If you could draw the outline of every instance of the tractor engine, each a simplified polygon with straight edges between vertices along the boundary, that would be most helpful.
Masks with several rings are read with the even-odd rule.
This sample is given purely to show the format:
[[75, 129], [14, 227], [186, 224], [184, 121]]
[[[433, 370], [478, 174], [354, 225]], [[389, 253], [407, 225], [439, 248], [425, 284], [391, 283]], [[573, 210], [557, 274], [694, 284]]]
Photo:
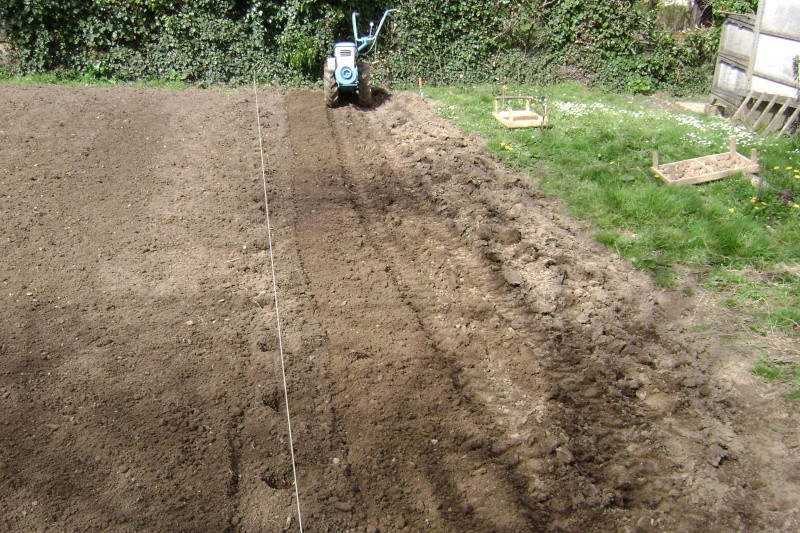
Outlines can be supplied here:
[[335, 45], [334, 50], [334, 65], [335, 79], [341, 88], [348, 87], [356, 87], [358, 83], [358, 69], [356, 64], [357, 48], [354, 43], [343, 42]]

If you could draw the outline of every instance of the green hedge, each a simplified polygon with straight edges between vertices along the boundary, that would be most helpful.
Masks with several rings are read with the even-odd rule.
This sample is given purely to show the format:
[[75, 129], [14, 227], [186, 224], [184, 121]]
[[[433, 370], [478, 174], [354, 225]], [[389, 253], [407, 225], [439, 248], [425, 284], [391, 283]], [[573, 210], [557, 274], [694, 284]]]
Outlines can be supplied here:
[[[361, 11], [365, 29], [369, 18], [377, 21], [385, 7], [399, 7], [379, 40], [374, 71], [379, 81], [411, 82], [421, 76], [434, 85], [466, 82], [546, 82], [565, 77], [578, 77], [640, 92], [666, 87], [675, 89], [700, 87], [707, 83], [716, 47], [714, 32], [695, 30], [678, 39], [658, 23], [658, 2], [633, 0], [458, 0], [334, 1], [312, 0], [199, 0], [192, 2], [173, 0], [3, 0], [0, 4], [0, 20], [13, 46], [7, 69], [20, 73], [59, 73], [69, 77], [81, 76], [122, 79], [163, 79], [238, 84], [250, 79], [255, 68], [263, 81], [293, 82], [318, 80], [322, 63], [336, 40], [351, 38], [350, 9]], [[744, 9], [752, 8], [752, 0], [729, 0], [715, 4]]]

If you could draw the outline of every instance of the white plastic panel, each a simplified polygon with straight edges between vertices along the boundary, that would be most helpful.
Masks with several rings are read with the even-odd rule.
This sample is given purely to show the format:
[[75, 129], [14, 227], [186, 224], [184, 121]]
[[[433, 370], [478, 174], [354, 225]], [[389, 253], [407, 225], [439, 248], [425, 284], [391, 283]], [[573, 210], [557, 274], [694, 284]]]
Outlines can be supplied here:
[[790, 85], [794, 85], [793, 72], [793, 59], [800, 54], [800, 42], [772, 36], [761, 34], [759, 38], [754, 67], [754, 75], [762, 75]]
[[720, 63], [718, 69], [716, 82], [716, 86], [723, 90], [735, 93], [748, 92], [748, 88], [746, 72], [725, 63]]
[[762, 31], [769, 32], [777, 32], [800, 41], [800, 1], [796, 0], [762, 0], [763, 14], [761, 25]]
[[760, 92], [773, 95], [784, 96], [793, 98], [797, 97], [797, 91], [791, 87], [785, 84], [779, 83], [763, 78], [761, 78], [755, 75], [752, 80], [751, 87], [753, 91]]
[[745, 28], [740, 28], [737, 24], [729, 22], [725, 24], [722, 39], [720, 45], [720, 50], [746, 57], [750, 55], [752, 48], [754, 36], [752, 30]]

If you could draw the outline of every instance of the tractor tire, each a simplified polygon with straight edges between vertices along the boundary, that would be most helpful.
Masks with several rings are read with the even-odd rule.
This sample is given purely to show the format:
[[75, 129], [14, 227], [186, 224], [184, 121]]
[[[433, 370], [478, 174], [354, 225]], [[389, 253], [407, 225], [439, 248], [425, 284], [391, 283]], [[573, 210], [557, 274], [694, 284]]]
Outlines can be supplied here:
[[339, 104], [339, 88], [335, 78], [334, 70], [325, 69], [323, 78], [324, 84], [324, 94], [326, 106], [329, 108], [336, 108]]
[[371, 107], [373, 102], [372, 95], [370, 65], [367, 63], [360, 63], [358, 66], [358, 102], [361, 107]]

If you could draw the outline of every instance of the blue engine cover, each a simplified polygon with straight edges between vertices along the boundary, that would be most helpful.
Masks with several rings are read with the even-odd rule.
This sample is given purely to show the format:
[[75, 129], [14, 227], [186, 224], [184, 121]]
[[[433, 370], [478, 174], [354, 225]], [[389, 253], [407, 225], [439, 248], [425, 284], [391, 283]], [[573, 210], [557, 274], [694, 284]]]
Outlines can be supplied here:
[[341, 86], [357, 86], [358, 76], [358, 72], [356, 67], [344, 66], [336, 70], [335, 75], [337, 83]]

